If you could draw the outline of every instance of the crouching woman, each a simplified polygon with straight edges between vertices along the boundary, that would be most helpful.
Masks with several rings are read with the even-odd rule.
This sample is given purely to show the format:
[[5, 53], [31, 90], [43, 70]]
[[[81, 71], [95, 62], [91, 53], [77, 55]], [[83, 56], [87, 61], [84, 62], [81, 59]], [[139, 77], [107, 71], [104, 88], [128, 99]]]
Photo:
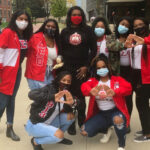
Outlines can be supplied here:
[[72, 144], [72, 141], [68, 140], [69, 139], [64, 138], [64, 132], [67, 130], [74, 120], [74, 116], [72, 107], [74, 106], [75, 98], [74, 100], [72, 96], [68, 90], [69, 90], [69, 86], [71, 85], [71, 76], [69, 72], [65, 71], [64, 71], [59, 74], [58, 75], [52, 83], [42, 88], [33, 90], [29, 92], [29, 98], [34, 102], [31, 104], [30, 115], [29, 119], [26, 125], [26, 130], [30, 136], [34, 136], [31, 140], [31, 144], [32, 144], [34, 150], [43, 150], [41, 146], [41, 144], [51, 144], [58, 143], [68, 144], [68, 145]]
[[111, 72], [110, 65], [108, 62], [107, 57], [102, 54], [98, 55], [93, 62], [93, 66], [94, 74], [93, 72], [94, 77], [91, 78], [86, 82], [82, 84], [81, 89], [84, 95], [86, 96], [90, 96], [89, 108], [88, 109], [87, 119], [85, 123], [81, 128], [81, 134], [85, 136], [91, 137], [96, 135], [97, 133], [101, 132], [105, 132], [107, 131], [109, 127], [113, 125], [118, 138], [118, 143], [119, 145], [118, 150], [124, 150], [125, 145], [126, 129], [126, 128], [129, 124], [129, 116], [125, 100], [125, 96], [130, 95], [132, 90], [131, 84], [122, 78], [118, 76], [112, 76]]

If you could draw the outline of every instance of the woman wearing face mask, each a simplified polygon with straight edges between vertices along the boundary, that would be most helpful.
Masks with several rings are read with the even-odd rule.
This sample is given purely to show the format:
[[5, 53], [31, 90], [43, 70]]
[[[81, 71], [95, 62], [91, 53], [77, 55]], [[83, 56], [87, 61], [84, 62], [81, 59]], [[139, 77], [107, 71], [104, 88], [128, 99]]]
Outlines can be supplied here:
[[[32, 140], [31, 138], [31, 143], [34, 149], [35, 150], [43, 150], [41, 146], [41, 144], [49, 144], [60, 143], [70, 145], [72, 144], [72, 141], [68, 140], [69, 139], [64, 138], [64, 133], [72, 123], [74, 120], [74, 116], [73, 112], [72, 107], [75, 103], [74, 104], [75, 101], [69, 91], [68, 91], [72, 81], [72, 78], [70, 73], [66, 71], [63, 71], [58, 74], [51, 84], [49, 84], [42, 88], [33, 90], [29, 92], [29, 98], [34, 101], [31, 105], [30, 114], [30, 116], [26, 126], [26, 130], [30, 136], [33, 136]], [[68, 107], [71, 109], [66, 109]]]
[[[149, 22], [144, 18], [136, 18], [133, 23], [134, 27], [134, 30], [136, 34], [136, 36], [133, 36], [133, 40], [131, 34], [127, 40], [131, 40], [133, 45], [136, 44], [136, 39], [137, 41], [137, 46], [133, 47], [131, 51], [130, 50], [130, 55], [132, 71], [132, 87], [136, 94], [136, 104], [138, 111], [141, 124], [142, 128], [142, 131], [135, 132], [137, 137], [133, 140], [136, 142], [143, 142], [150, 141], [150, 109], [149, 105], [150, 91], [149, 93], [150, 85], [150, 48], [148, 42], [146, 42], [147, 38], [150, 34], [149, 27]], [[135, 38], [138, 36], [144, 39], [145, 37], [145, 43], [141, 45], [138, 45], [138, 38]]]
[[[133, 33], [133, 26], [132, 19], [129, 17], [122, 17], [118, 22], [116, 26], [115, 32], [116, 36], [116, 37], [120, 42], [125, 43], [126, 39], [127, 39], [128, 35]], [[121, 76], [127, 80], [129, 82], [131, 82], [131, 74], [130, 57], [130, 52], [131, 48], [127, 48], [123, 49], [120, 53], [120, 76]], [[132, 109], [133, 109], [132, 94], [128, 96], [127, 95], [126, 99], [127, 107], [130, 115], [131, 117]], [[130, 131], [130, 125], [127, 129], [127, 133], [131, 132]]]
[[125, 144], [126, 128], [129, 124], [129, 116], [124, 97], [131, 94], [132, 90], [131, 84], [125, 80], [121, 77], [117, 76], [113, 76], [111, 72], [110, 65], [107, 58], [104, 54], [101, 54], [95, 58], [92, 65], [94, 73], [93, 72], [93, 77], [91, 78], [86, 82], [82, 84], [81, 89], [84, 95], [86, 96], [90, 96], [89, 109], [88, 107], [87, 119], [85, 123], [81, 128], [81, 134], [85, 136], [92, 137], [96, 135], [97, 133], [106, 131], [109, 127], [113, 125], [116, 132], [118, 138], [118, 142], [119, 146], [118, 150], [124, 150]]
[[[85, 81], [87, 73], [88, 67], [92, 59], [92, 58], [96, 56], [96, 41], [94, 37], [93, 33], [90, 27], [86, 25], [86, 19], [85, 15], [83, 11], [80, 7], [76, 6], [74, 6], [68, 11], [67, 16], [66, 22], [67, 26], [66, 28], [62, 30], [61, 35], [61, 45], [62, 47], [60, 53], [63, 57], [64, 62], [64, 66], [63, 69], [68, 71], [71, 72], [73, 80], [71, 88], [71, 93], [76, 96], [78, 97], [78, 98], [81, 102], [79, 107], [78, 108], [78, 124], [80, 127], [83, 123], [85, 119], [85, 109], [86, 107], [85, 102], [85, 98], [82, 94], [81, 90], [80, 89], [81, 84]], [[76, 134], [75, 125], [75, 123], [69, 128], [68, 133], [73, 135]]]
[[13, 130], [14, 111], [15, 107], [15, 98], [20, 84], [21, 78], [21, 65], [23, 61], [27, 51], [28, 45], [27, 43], [31, 36], [33, 30], [31, 20], [28, 14], [24, 11], [18, 11], [13, 14], [11, 19], [7, 28], [3, 30], [3, 31], [0, 35], [0, 118], [1, 118], [5, 109], [6, 109], [7, 119], [7, 127], [6, 136], [11, 138], [11, 139], [15, 141], [19, 141], [20, 139], [15, 133]]
[[111, 29], [110, 31], [109, 26], [105, 18], [101, 17], [97, 17], [94, 21], [92, 25], [92, 28], [97, 40], [97, 55], [99, 55], [101, 53], [105, 54], [108, 58], [109, 54], [106, 44], [106, 36], [111, 34]]
[[34, 89], [42, 87], [50, 83], [53, 79], [53, 75], [54, 75], [52, 71], [57, 57], [58, 56], [58, 52], [60, 48], [59, 36], [59, 32], [58, 23], [53, 19], [47, 19], [42, 25], [38, 31], [34, 34], [29, 42], [28, 56], [26, 70], [25, 75], [27, 79], [28, 83], [30, 89]]

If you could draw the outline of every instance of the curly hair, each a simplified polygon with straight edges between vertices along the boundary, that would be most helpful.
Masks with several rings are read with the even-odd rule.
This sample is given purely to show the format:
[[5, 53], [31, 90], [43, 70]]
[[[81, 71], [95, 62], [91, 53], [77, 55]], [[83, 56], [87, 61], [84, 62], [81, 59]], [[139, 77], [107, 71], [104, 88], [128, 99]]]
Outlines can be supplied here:
[[112, 72], [110, 64], [108, 58], [103, 54], [99, 54], [99, 55], [95, 57], [92, 61], [91, 66], [91, 71], [92, 77], [95, 77], [98, 81], [100, 78], [101, 77], [97, 75], [97, 65], [98, 61], [103, 61], [108, 69], [109, 71], [109, 77], [113, 76], [112, 75]]
[[16, 21], [17, 17], [18, 17], [24, 14], [27, 16], [28, 20], [28, 24], [27, 28], [23, 31], [23, 37], [28, 40], [29, 40], [33, 33], [33, 28], [30, 16], [29, 15], [25, 10], [19, 10], [17, 11], [13, 14], [9, 23], [7, 27], [8, 28], [9, 28], [14, 31], [19, 35], [18, 28], [16, 24]]
[[92, 27], [93, 33], [97, 23], [99, 22], [103, 22], [103, 23], [105, 27], [105, 35], [110, 35], [112, 33], [109, 27], [108, 20], [107, 22], [106, 18], [102, 17], [96, 17], [93, 22], [92, 25]]

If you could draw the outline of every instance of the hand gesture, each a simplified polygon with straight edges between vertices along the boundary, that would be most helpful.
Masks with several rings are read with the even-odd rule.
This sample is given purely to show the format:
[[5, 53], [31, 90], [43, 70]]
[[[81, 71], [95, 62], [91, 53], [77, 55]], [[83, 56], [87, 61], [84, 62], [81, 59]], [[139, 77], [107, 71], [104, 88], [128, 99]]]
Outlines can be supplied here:
[[107, 93], [107, 97], [112, 97], [116, 94], [115, 93], [113, 89], [109, 89], [105, 92]]
[[77, 70], [78, 74], [76, 75], [77, 79], [81, 79], [80, 80], [86, 77], [87, 69], [87, 67], [83, 66], [85, 67], [82, 67]]
[[70, 92], [66, 90], [64, 90], [64, 93], [66, 97], [66, 101], [64, 101], [65, 104], [72, 105], [74, 102], [73, 98]]
[[98, 95], [99, 92], [102, 88], [102, 86], [97, 85], [97, 86], [91, 89], [90, 94], [93, 96], [98, 96], [99, 94]]
[[61, 91], [56, 94], [55, 95], [55, 102], [65, 103], [64, 102], [64, 101], [60, 99], [65, 95], [64, 91]]

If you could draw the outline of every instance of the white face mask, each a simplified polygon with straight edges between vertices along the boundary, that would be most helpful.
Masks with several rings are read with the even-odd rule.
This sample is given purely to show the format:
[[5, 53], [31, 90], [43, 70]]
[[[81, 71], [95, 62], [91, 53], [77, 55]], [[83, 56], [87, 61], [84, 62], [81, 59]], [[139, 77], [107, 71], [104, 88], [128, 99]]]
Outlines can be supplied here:
[[26, 21], [20, 21], [16, 20], [16, 24], [19, 29], [22, 30], [26, 29], [27, 25], [28, 27], [28, 22]]

